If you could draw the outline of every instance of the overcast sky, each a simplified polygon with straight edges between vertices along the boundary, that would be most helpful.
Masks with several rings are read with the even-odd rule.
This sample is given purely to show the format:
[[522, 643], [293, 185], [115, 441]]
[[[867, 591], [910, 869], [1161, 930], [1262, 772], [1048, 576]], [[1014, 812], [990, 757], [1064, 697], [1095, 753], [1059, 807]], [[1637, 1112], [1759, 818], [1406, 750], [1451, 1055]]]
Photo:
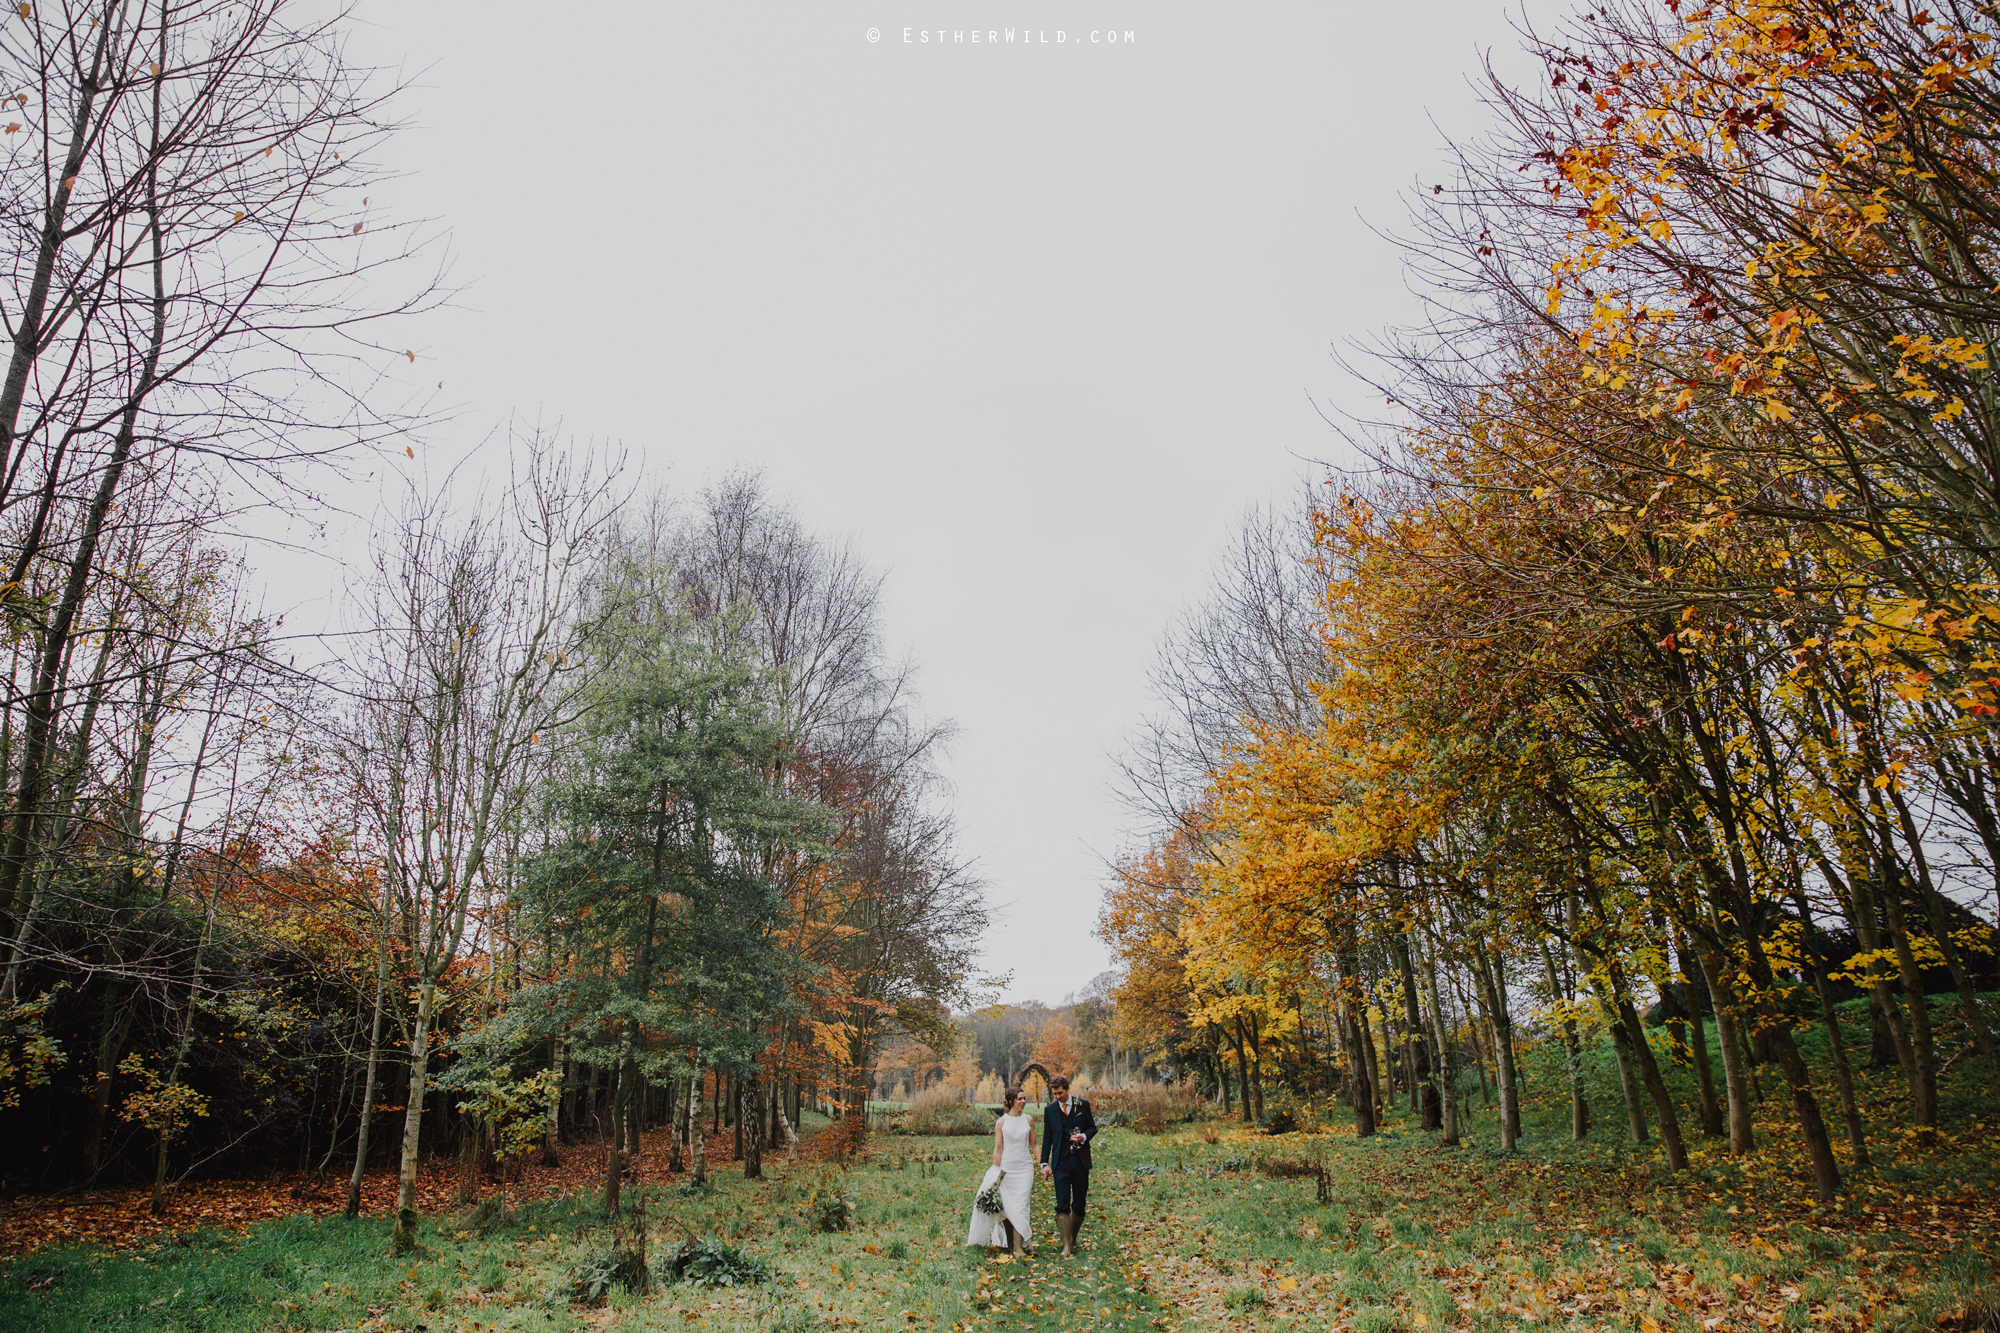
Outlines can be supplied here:
[[392, 159], [407, 175], [372, 203], [449, 224], [464, 297], [422, 324], [418, 366], [462, 412], [436, 447], [466, 449], [510, 415], [562, 422], [570, 435], [622, 443], [654, 474], [690, 488], [739, 463], [759, 467], [818, 531], [850, 535], [887, 573], [890, 634], [918, 657], [926, 707], [963, 727], [951, 764], [968, 852], [977, 856], [995, 908], [988, 963], [1014, 976], [1005, 998], [1056, 1001], [1109, 965], [1092, 931], [1107, 858], [1131, 839], [1108, 761], [1145, 705], [1143, 676], [1162, 628], [1203, 589], [1212, 559], [1244, 506], [1269, 500], [1338, 447], [1317, 412], [1356, 402], [1330, 350], [1415, 313], [1393, 250], [1368, 229], [1401, 224], [1401, 192], [1443, 178], [1443, 136], [1474, 133], [1486, 123], [1470, 83], [1484, 52], [1523, 68], [1499, 0], [1434, 0], [1431, 4], [925, 3], [593, 4], [361, 0], [355, 56], [415, 75]]

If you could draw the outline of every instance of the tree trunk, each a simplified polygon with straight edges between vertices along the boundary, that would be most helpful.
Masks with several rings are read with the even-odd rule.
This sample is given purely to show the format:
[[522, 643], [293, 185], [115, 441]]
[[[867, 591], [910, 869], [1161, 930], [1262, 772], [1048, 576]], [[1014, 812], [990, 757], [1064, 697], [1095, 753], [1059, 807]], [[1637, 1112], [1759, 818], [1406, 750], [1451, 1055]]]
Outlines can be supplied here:
[[[0, 857], [0, 907], [11, 907], [19, 895], [21, 879], [30, 857], [32, 836], [40, 810], [48, 761], [55, 736], [65, 662], [76, 614], [84, 604], [104, 525], [137, 439], [139, 411], [155, 389], [159, 358], [164, 344], [167, 300], [164, 284], [164, 254], [157, 207], [152, 209], [148, 226], [154, 282], [150, 336], [133, 390], [119, 415], [113, 443], [71, 559], [61, 595], [43, 633], [42, 654], [27, 699], [24, 744], [19, 764], [13, 815], [6, 832], [4, 857]], [[21, 321], [39, 319], [25, 311], [16, 318], [16, 352], [5, 388], [0, 393], [0, 456], [11, 443], [20, 400], [16, 380], [24, 382], [41, 328]], [[32, 538], [19, 550], [9, 584], [19, 584], [36, 543]], [[60, 216], [76, 173], [73, 167], [50, 207], [49, 220]], [[153, 130], [157, 145], [159, 130], [157, 102]], [[80, 114], [88, 120], [88, 98]]]
[[1917, 886], [1931, 922], [1933, 941], [1943, 957], [1960, 1000], [1963, 1021], [1967, 1024], [1987, 1070], [1990, 1093], [2000, 1101], [2000, 1045], [1996, 1045], [1974, 982], [1955, 940], [1948, 914], [1948, 903], [1932, 881], [1922, 837], [1901, 791], [1893, 786], [1887, 789], [1887, 798], [1893, 807], [1917, 873]]
[[1619, 1075], [1621, 1094], [1628, 1116], [1628, 1127], [1635, 1143], [1645, 1144], [1650, 1138], [1631, 1039], [1619, 1016], [1600, 1000], [1600, 1009], [1605, 1010], [1608, 1033], [1612, 1042]]
[[1865, 874], [1852, 874], [1847, 878], [1848, 900], [1842, 905], [1852, 921], [1862, 950], [1871, 956], [1867, 968], [1875, 1015], [1890, 1037], [1894, 1056], [1914, 1101], [1918, 1080], [1913, 1045], [1906, 1027], [1904, 1016], [1896, 1001], [1887, 964], [1879, 955], [1882, 948], [1878, 916], [1868, 892]]
[[1476, 979], [1482, 992], [1495, 1047], [1496, 1080], [1499, 1090], [1502, 1152], [1514, 1152], [1521, 1131], [1516, 1072], [1511, 1037], [1511, 1017], [1506, 1007], [1506, 999], [1496, 967], [1483, 942], [1475, 937], [1473, 945]]
[[704, 1090], [705, 1076], [697, 1064], [697, 1070], [691, 1085], [689, 1101], [690, 1105], [690, 1181], [697, 1185], [706, 1183], [706, 1118], [700, 1105], [700, 1100]]
[[[194, 953], [188, 990], [187, 1014], [174, 1059], [166, 1080], [169, 1090], [179, 1085], [193, 1041], [196, 1024], [196, 1009], [201, 990], [206, 951], [211, 941], [217, 901], [223, 878], [219, 873], [213, 875], [201, 934]], [[151, 1213], [157, 1217], [165, 1212], [166, 1178], [171, 1135], [163, 1128], [158, 1135], [158, 1150], [151, 1202]], [[166, 879], [171, 885], [172, 873], [170, 869]]]
[[1448, 1146], [1456, 1146], [1461, 1142], [1458, 1090], [1458, 1071], [1457, 1053], [1448, 1028], [1437, 984], [1437, 963], [1434, 951], [1427, 956], [1424, 972], [1441, 1075], [1442, 1143]]
[[476, 1202], [483, 1131], [483, 1122], [476, 1112], [468, 1108], [461, 1110], [459, 1117], [459, 1161], [460, 1179], [456, 1195], [456, 1203], [462, 1207]]
[[[1575, 965], [1591, 986], [1599, 1013], [1605, 1020], [1618, 1069], [1621, 1097], [1628, 1116], [1628, 1127], [1635, 1143], [1647, 1143], [1649, 1138], [1643, 1103], [1640, 1095], [1630, 1037], [1617, 1010], [1608, 1000], [1605, 987], [1573, 933], [1571, 943]], [[1572, 908], [1571, 920], [1573, 931], [1577, 918]]]
[[1366, 998], [1358, 1003], [1355, 1021], [1358, 1026], [1368, 1076], [1365, 1084], [1372, 1100], [1371, 1123], [1379, 1125], [1384, 1108], [1384, 1096], [1380, 1062], [1372, 1024], [1369, 1017]]
[[1753, 1149], [1751, 1106], [1734, 1012], [1734, 994], [1722, 984], [1721, 961], [1710, 948], [1697, 941], [1696, 954], [1710, 993], [1724, 1069], [1730, 1143], [1732, 1154], [1746, 1154]]
[[1688, 1162], [1676, 1109], [1666, 1088], [1656, 1060], [1633, 1002], [1621, 966], [1612, 960], [1607, 966], [1619, 1017], [1628, 1035], [1640, 1073], [1653, 1105], [1667, 1151], [1670, 1169], [1676, 1171], [1686, 1170]]
[[103, 1150], [104, 1132], [117, 1065], [137, 1008], [129, 999], [130, 987], [115, 982], [108, 985], [102, 1004], [91, 1097], [90, 1117], [85, 1129], [85, 1159], [92, 1180], [102, 1172], [106, 1163]]
[[1564, 1017], [1559, 1028], [1563, 1047], [1572, 1111], [1572, 1141], [1582, 1141], [1587, 1137], [1589, 1124], [1588, 1104], [1582, 1077], [1582, 1053], [1575, 1020], [1568, 1006], [1573, 1002], [1561, 984], [1554, 958], [1545, 940], [1538, 940], [1552, 1002], [1565, 1004]]
[[636, 1053], [628, 1057], [628, 1065], [625, 1076], [631, 1082], [631, 1090], [627, 1096], [626, 1148], [636, 1165], [641, 1151], [641, 1135], [645, 1126], [652, 1093], [651, 1083], [645, 1078]]
[[1262, 1033], [1254, 1013], [1247, 1026], [1247, 1039], [1250, 1057], [1250, 1080], [1249, 1091], [1254, 1100], [1254, 1120], [1261, 1124], [1266, 1115], [1264, 1085], [1262, 1074]]
[[417, 1210], [417, 1181], [424, 1099], [427, 1094], [426, 1085], [429, 1031], [435, 998], [436, 981], [427, 979], [419, 986], [417, 1011], [410, 1047], [409, 1079], [398, 1186], [396, 1222], [393, 1243], [396, 1253], [406, 1253], [415, 1247], [420, 1216]]
[[378, 972], [360, 1117], [358, 1126], [355, 1162], [349, 1181], [344, 1213], [349, 1219], [358, 1217], [361, 1191], [370, 1145], [373, 1112], [381, 1048], [381, 1030], [388, 969], [388, 954], [386, 942], [377, 942], [383, 945], [378, 951]]
[[1751, 1034], [1757, 1030], [1754, 1021], [1749, 1023], [1738, 1022], [1737, 1028], [1739, 1043], [1743, 1049], [1743, 1066], [1752, 1096], [1752, 1105], [1761, 1107], [1766, 1097], [1756, 1070], [1760, 1063], [1767, 1063], [1769, 1059], [1768, 1040], [1759, 1034], [1754, 1040]]
[[1827, 1132], [1811, 1084], [1809, 1071], [1788, 1029], [1774, 1026], [1770, 1034], [1773, 1050], [1791, 1092], [1795, 1110], [1805, 1137], [1819, 1201], [1822, 1205], [1834, 1203], [1840, 1183], [1840, 1177]]
[[[1795, 1114], [1805, 1138], [1819, 1202], [1823, 1205], [1833, 1203], [1841, 1180], [1827, 1131], [1811, 1084], [1810, 1073], [1792, 1037], [1789, 1021], [1768, 998], [1759, 999], [1759, 1023], [1768, 1047], [1785, 1078], [1792, 1097]], [[1768, 997], [1775, 993], [1777, 977], [1756, 936], [1746, 936], [1748, 976], [1759, 997]]]
[[1912, 1120], [1924, 1145], [1934, 1141], [1938, 1117], [1938, 1098], [1934, 1039], [1920, 966], [1911, 947], [1900, 900], [1900, 887], [1893, 877], [1893, 869], [1885, 866], [1878, 888], [1907, 1001], [1915, 1079], [1912, 1086]]
[[[761, 1156], [765, 1129], [759, 1085], [755, 1080], [747, 1080], [739, 1089], [740, 1106], [738, 1120], [738, 1130], [743, 1168], [743, 1177], [748, 1180], [762, 1179]], [[743, 1128], [746, 1118], [750, 1121], [748, 1132]]]
[[1814, 982], [1828, 1036], [1841, 1112], [1856, 1167], [1864, 1168], [1870, 1165], [1870, 1157], [1854, 1091], [1852, 1073], [1837, 1010], [1833, 1002], [1828, 974], [1814, 931], [1810, 903], [1795, 877], [1791, 895], [1802, 925]]
[[[1379, 1040], [1377, 1044], [1379, 1083], [1383, 1111], [1392, 1113], [1396, 1108], [1396, 1093], [1405, 1080], [1395, 1064], [1398, 1042], [1391, 1011], [1386, 1006], [1380, 1010]], [[1415, 1110], [1414, 1091], [1412, 1088], [1408, 1109]]]
[[[1723, 1131], [1722, 1111], [1716, 1094], [1702, 1006], [1694, 991], [1695, 980], [1701, 975], [1699, 963], [1689, 970], [1689, 951], [1685, 935], [1676, 930], [1674, 944], [1679, 973], [1691, 999], [1691, 1054], [1697, 1077], [1699, 1114], [1702, 1132], [1708, 1138], [1719, 1137]], [[1714, 1007], [1712, 1001], [1709, 1007], [1712, 1014]]]
[[1471, 1022], [1468, 1013], [1467, 1034], [1472, 1053], [1474, 1068], [1481, 1096], [1481, 1109], [1490, 1108], [1494, 1103], [1493, 1093], [1488, 1079], [1484, 1045], [1479, 1039], [1477, 1023]]
[[1355, 1137], [1359, 1138], [1371, 1136], [1376, 1131], [1375, 1101], [1363, 1036], [1365, 1021], [1353, 1014], [1351, 1007], [1347, 1020], [1350, 1073], [1354, 1089], [1352, 1100], [1355, 1126]]
[[1249, 1065], [1242, 1033], [1242, 1025], [1240, 1017], [1235, 1020], [1234, 1044], [1238, 1065], [1242, 1107], [1242, 1120], [1247, 1124], [1253, 1120], [1249, 1075]]
[[611, 1131], [605, 1169], [603, 1206], [607, 1215], [614, 1219], [618, 1217], [625, 1139], [627, 1102], [631, 1093], [633, 1022], [629, 1018], [624, 1025], [617, 1054], [611, 1068], [610, 1102], [609, 1113]]
[[667, 1084], [667, 1104], [666, 1123], [669, 1147], [668, 1170], [673, 1173], [680, 1173], [685, 1167], [684, 1152], [686, 1109], [680, 1097], [681, 1079], [671, 1077]]
[[[1416, 1085], [1415, 1091], [1422, 1130], [1436, 1130], [1442, 1127], [1442, 1103], [1434, 1077], [1433, 1064], [1426, 1035], [1412, 961], [1406, 939], [1399, 934], [1391, 941], [1401, 979], [1405, 1003], [1405, 1029], [1410, 1043], [1409, 1058]], [[1574, 1023], [1570, 1025], [1571, 1042], [1574, 1042]]]
[[551, 1066], [556, 1076], [554, 1084], [550, 1091], [546, 1115], [541, 1158], [543, 1167], [555, 1167], [560, 1165], [561, 1116], [566, 1078], [566, 1053], [564, 1040], [559, 1036], [553, 1040]]

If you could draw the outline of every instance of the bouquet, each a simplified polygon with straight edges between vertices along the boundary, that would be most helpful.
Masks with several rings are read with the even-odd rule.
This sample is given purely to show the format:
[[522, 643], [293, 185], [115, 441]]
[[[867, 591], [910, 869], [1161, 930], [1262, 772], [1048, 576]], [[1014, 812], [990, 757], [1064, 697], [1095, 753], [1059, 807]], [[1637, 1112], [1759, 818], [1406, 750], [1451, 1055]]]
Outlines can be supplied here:
[[981, 1212], [994, 1216], [1004, 1215], [1005, 1208], [1000, 1196], [999, 1183], [1005, 1177], [1003, 1172], [990, 1184], [975, 1197], [975, 1205]]

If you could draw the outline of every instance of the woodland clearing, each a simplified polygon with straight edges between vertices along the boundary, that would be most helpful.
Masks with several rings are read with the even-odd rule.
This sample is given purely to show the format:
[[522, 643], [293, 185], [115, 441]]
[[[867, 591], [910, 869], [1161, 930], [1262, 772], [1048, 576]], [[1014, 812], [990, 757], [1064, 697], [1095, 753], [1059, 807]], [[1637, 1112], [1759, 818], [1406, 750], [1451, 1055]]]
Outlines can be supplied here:
[[[1989, 1120], [1970, 1120], [1925, 1151], [1906, 1144], [1832, 1206], [1818, 1205], [1784, 1116], [1760, 1117], [1758, 1149], [1738, 1158], [1702, 1144], [1688, 1174], [1669, 1174], [1657, 1145], [1634, 1147], [1609, 1130], [1573, 1144], [1563, 1106], [1531, 1104], [1517, 1152], [1499, 1153], [1493, 1112], [1472, 1110], [1464, 1145], [1447, 1148], [1397, 1113], [1367, 1140], [1338, 1129], [1267, 1135], [1254, 1126], [1206, 1120], [1151, 1137], [1118, 1127], [1102, 1133], [1082, 1257], [1015, 1260], [965, 1250], [966, 1200], [986, 1157], [984, 1139], [877, 1135], [855, 1162], [770, 1157], [764, 1181], [744, 1181], [737, 1163], [714, 1163], [706, 1190], [644, 1170], [661, 1149], [649, 1140], [635, 1193], [648, 1213], [653, 1261], [681, 1237], [712, 1237], [768, 1264], [767, 1281], [733, 1289], [659, 1283], [644, 1297], [614, 1289], [599, 1307], [550, 1294], [609, 1242], [610, 1229], [587, 1183], [599, 1154], [579, 1148], [547, 1179], [535, 1171], [484, 1207], [424, 1225], [421, 1255], [393, 1262], [386, 1209], [354, 1221], [302, 1212], [242, 1229], [127, 1236], [121, 1246], [48, 1246], [0, 1267], [0, 1326], [63, 1333], [118, 1327], [191, 1333], [348, 1329], [385, 1333], [477, 1333], [574, 1328], [748, 1330], [869, 1329], [1054, 1330], [1170, 1328], [1696, 1330], [1990, 1328], [2000, 1310], [1991, 1254], [2000, 1226], [2000, 1165]], [[853, 1208], [848, 1231], [819, 1231], [822, 1201], [838, 1195]], [[1037, 1234], [1052, 1231], [1048, 1191], [1037, 1190]], [[190, 1195], [175, 1214], [186, 1225], [203, 1195]]]

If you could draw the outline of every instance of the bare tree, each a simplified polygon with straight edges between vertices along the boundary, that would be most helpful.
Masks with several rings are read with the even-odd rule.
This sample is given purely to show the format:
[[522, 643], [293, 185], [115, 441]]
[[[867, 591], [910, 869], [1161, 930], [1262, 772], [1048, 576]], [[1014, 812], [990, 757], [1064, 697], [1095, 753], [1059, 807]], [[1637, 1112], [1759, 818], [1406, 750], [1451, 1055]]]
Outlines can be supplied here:
[[6, 89], [0, 134], [0, 301], [9, 337], [0, 384], [0, 507], [6, 574], [0, 588], [11, 629], [34, 645], [7, 707], [24, 715], [12, 761], [12, 805], [0, 851], [0, 912], [20, 913], [39, 820], [49, 799], [66, 672], [106, 548], [144, 473], [193, 486], [202, 470], [233, 477], [247, 502], [297, 495], [302, 466], [400, 433], [412, 419], [380, 404], [390, 352], [370, 331], [377, 320], [424, 305], [435, 290], [429, 274], [385, 301], [391, 275], [420, 249], [406, 227], [370, 225], [367, 153], [387, 131], [384, 89], [343, 57], [340, 14], [311, 16], [293, 0], [61, 0], [9, 11], [0, 28], [0, 86]]
[[566, 464], [548, 441], [525, 441], [526, 470], [499, 503], [473, 505], [461, 516], [439, 495], [411, 499], [378, 559], [366, 615], [373, 631], [359, 667], [361, 694], [344, 740], [357, 780], [361, 806], [383, 851], [387, 895], [416, 980], [395, 1237], [399, 1249], [414, 1245], [416, 1172], [437, 986], [465, 943], [474, 908], [490, 891], [499, 868], [491, 854], [523, 811], [537, 745], [584, 709], [593, 672], [590, 647], [604, 608], [590, 596], [608, 526], [608, 477]]
[[1315, 583], [1311, 493], [1303, 484], [1287, 503], [1253, 507], [1245, 513], [1217, 565], [1209, 593], [1202, 602], [1184, 612], [1163, 638], [1148, 680], [1155, 708], [1143, 721], [1119, 763], [1124, 797], [1129, 807], [1150, 825], [1181, 826], [1206, 789], [1209, 775], [1223, 764], [1226, 747], [1243, 739], [1245, 721], [1304, 731], [1317, 721], [1320, 705], [1313, 686], [1326, 678], [1328, 667], [1319, 629], [1321, 583]]

